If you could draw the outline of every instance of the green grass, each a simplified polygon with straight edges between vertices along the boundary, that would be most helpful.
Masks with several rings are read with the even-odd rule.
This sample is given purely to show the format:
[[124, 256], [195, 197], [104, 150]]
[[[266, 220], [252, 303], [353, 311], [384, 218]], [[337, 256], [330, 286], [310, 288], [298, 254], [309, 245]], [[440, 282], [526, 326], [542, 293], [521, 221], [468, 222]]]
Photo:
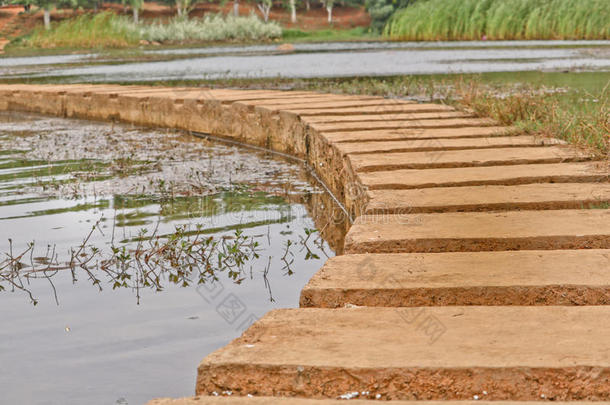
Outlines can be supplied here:
[[541, 39], [610, 39], [610, 1], [606, 0], [421, 0], [411, 6], [396, 12], [389, 21], [384, 30], [384, 35], [397, 40], [478, 40], [485, 37], [492, 40]]
[[111, 12], [103, 12], [96, 14], [87, 14], [57, 23], [49, 31], [41, 27], [36, 29], [29, 35], [13, 44], [11, 50], [22, 48], [51, 49], [100, 49], [127, 48], [141, 45], [142, 40], [152, 42], [160, 42], [170, 44], [185, 44], [206, 43], [220, 41], [234, 41], [243, 42], [276, 39], [282, 37], [282, 29], [276, 22], [265, 23], [254, 15], [245, 17], [221, 16], [207, 16], [201, 19], [172, 19], [166, 24], [155, 23], [149, 24], [134, 24], [127, 16], [119, 16]]
[[462, 105], [472, 110], [480, 116], [491, 117], [506, 125], [513, 125], [528, 133], [557, 138], [598, 152], [603, 155], [610, 155], [610, 80], [606, 80], [602, 88], [595, 91], [585, 91], [574, 89], [555, 89], [529, 85], [506, 89], [494, 90], [475, 81], [462, 81], [455, 84], [455, 98], [458, 105]]
[[76, 18], [62, 21], [55, 25], [48, 31], [41, 27], [36, 29], [26, 38], [22, 40], [23, 46], [48, 49], [57, 48], [120, 48], [137, 45], [140, 38], [138, 31], [131, 26], [127, 17], [119, 16], [109, 12], [104, 12], [97, 14], [86, 14]]
[[357, 28], [345, 29], [326, 29], [306, 31], [298, 29], [284, 29], [282, 37], [285, 41], [300, 42], [320, 42], [343, 41], [368, 40], [381, 39], [380, 35], [372, 32], [366, 27], [355, 27]]

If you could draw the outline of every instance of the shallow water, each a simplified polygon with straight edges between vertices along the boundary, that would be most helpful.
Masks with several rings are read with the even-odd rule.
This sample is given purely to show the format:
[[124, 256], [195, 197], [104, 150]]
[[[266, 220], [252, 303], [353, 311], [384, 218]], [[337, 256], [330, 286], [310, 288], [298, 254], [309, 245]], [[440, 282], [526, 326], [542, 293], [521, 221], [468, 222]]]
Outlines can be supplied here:
[[137, 53], [115, 59], [110, 63], [103, 61], [103, 55], [95, 55], [91, 61], [75, 61], [72, 66], [52, 65], [37, 66], [13, 63], [8, 58], [3, 60], [5, 67], [0, 66], [0, 73], [6, 78], [52, 79], [56, 81], [77, 82], [127, 81], [132, 82], [171, 80], [217, 79], [234, 78], [295, 78], [421, 74], [474, 73], [492, 72], [588, 70], [610, 70], [610, 41], [472, 41], [468, 42], [361, 42], [316, 44], [295, 44], [293, 52], [281, 52], [273, 45], [147, 50], [142, 54], [160, 57], [164, 60], [135, 62], [138, 58]]
[[[103, 289], [100, 293], [82, 270], [77, 267], [75, 284], [69, 269], [49, 273], [50, 281], [40, 275], [24, 285], [40, 303], [33, 306], [26, 291], [11, 292], [6, 282], [0, 281], [7, 291], [0, 292], [0, 364], [5, 365], [0, 377], [1, 403], [54, 404], [141, 404], [157, 396], [192, 396], [197, 364], [207, 354], [238, 336], [250, 323], [271, 309], [298, 306], [299, 291], [334, 250], [317, 232], [310, 213], [313, 205], [327, 204], [323, 191], [294, 163], [243, 148], [206, 141], [177, 132], [158, 131], [127, 126], [43, 117], [37, 115], [0, 113], [0, 264], [12, 248], [14, 254], [27, 249], [27, 242], [35, 241], [35, 250], [21, 259], [24, 272], [33, 267], [44, 268], [50, 262], [59, 266], [71, 260], [70, 248], [75, 249], [92, 233], [86, 244], [101, 249], [97, 261], [112, 255], [111, 246], [126, 246], [133, 255], [135, 241], [143, 228], [158, 235], [171, 234], [177, 226], [201, 224], [197, 234], [230, 244], [241, 239], [258, 242], [258, 258], [249, 255], [235, 283], [226, 272], [217, 272], [218, 281], [184, 287], [161, 275], [162, 292], [151, 288], [113, 288], [114, 280], [101, 270], [93, 270]], [[48, 255], [48, 244], [58, 255]], [[242, 237], [236, 236], [236, 228], [244, 232]]]

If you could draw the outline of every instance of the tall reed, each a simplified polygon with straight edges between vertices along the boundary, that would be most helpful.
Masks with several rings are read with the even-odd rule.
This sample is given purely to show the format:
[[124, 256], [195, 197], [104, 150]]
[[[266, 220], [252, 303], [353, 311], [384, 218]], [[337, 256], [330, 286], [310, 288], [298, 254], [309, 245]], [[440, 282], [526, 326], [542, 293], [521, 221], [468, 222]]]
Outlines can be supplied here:
[[606, 0], [421, 0], [410, 6], [395, 12], [384, 29], [384, 34], [392, 39], [409, 40], [477, 40], [486, 38], [492, 40], [535, 39], [610, 39], [610, 1]]

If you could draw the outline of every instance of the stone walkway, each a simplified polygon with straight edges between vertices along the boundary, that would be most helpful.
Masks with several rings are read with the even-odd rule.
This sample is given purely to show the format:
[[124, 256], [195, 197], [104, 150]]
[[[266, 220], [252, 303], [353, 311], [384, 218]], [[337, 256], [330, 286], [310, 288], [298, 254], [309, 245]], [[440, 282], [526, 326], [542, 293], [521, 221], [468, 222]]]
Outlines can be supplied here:
[[369, 97], [258, 90], [221, 90], [101, 85], [0, 85], [0, 109], [27, 110], [70, 117], [115, 120], [208, 133], [289, 153], [306, 160], [356, 219], [345, 240], [345, 255], [330, 259], [301, 292], [301, 308], [272, 311], [249, 328], [242, 336], [204, 359], [199, 367], [196, 388], [198, 398], [154, 401], [150, 405], [245, 404], [328, 405], [342, 398], [361, 398], [363, 405], [377, 401], [429, 400], [428, 405], [455, 405], [454, 400], [567, 401], [610, 401], [610, 188], [608, 163], [560, 141], [521, 134], [487, 119], [473, 117], [447, 106]]

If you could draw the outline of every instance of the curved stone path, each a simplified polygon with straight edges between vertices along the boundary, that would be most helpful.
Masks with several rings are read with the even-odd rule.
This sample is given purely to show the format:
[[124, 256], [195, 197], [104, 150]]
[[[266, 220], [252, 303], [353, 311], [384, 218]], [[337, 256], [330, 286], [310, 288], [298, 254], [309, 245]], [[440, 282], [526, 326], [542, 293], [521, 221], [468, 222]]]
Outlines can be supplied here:
[[25, 110], [71, 117], [119, 120], [138, 124], [176, 128], [222, 136], [284, 152], [306, 160], [356, 219], [345, 239], [345, 255], [330, 259], [301, 292], [301, 308], [272, 311], [249, 328], [242, 336], [204, 359], [198, 369], [197, 398], [153, 401], [154, 405], [241, 404], [331, 405], [341, 398], [358, 398], [363, 405], [379, 400], [429, 400], [428, 405], [473, 404], [462, 400], [561, 401], [610, 401], [610, 173], [606, 162], [560, 141], [525, 135], [487, 119], [473, 117], [447, 106], [370, 97], [259, 90], [222, 90], [103, 85], [0, 85], [0, 109]]

